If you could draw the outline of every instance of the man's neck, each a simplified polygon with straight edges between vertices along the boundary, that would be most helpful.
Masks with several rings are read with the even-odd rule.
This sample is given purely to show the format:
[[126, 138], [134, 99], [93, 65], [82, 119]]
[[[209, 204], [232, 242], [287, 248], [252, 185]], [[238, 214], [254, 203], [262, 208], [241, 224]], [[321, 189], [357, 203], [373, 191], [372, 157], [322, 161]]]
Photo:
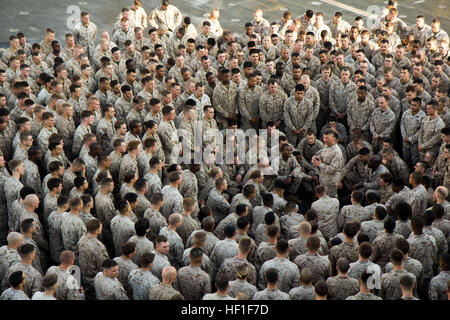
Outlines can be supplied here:
[[23, 236], [29, 239], [32, 239], [32, 232], [25, 232], [24, 231]]
[[354, 240], [352, 236], [351, 238], [344, 234], [344, 242], [349, 243], [354, 243]]
[[89, 238], [97, 238], [97, 234], [91, 233], [88, 232], [87, 235]]
[[54, 296], [54, 290], [53, 289], [51, 290], [45, 290], [44, 293], [49, 296]]
[[15, 179], [19, 180], [21, 176], [20, 173], [19, 173], [16, 171], [14, 171], [12, 175], [12, 177], [17, 178]]
[[62, 271], [63, 270], [67, 271], [71, 266], [72, 265], [66, 264], [60, 264], [59, 267]]
[[403, 264], [398, 265], [394, 264], [393, 263], [393, 267], [394, 271], [403, 271], [404, 269]]
[[402, 290], [402, 298], [409, 298], [413, 297], [413, 296], [412, 292], [408, 291]]

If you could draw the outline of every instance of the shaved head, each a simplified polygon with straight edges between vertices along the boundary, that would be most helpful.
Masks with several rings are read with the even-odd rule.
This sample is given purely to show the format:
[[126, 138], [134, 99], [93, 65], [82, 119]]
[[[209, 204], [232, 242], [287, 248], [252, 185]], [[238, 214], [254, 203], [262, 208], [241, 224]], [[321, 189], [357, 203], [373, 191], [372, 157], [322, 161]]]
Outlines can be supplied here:
[[177, 275], [177, 272], [175, 268], [171, 266], [167, 266], [163, 268], [162, 273], [162, 279], [164, 282], [168, 282], [175, 279]]

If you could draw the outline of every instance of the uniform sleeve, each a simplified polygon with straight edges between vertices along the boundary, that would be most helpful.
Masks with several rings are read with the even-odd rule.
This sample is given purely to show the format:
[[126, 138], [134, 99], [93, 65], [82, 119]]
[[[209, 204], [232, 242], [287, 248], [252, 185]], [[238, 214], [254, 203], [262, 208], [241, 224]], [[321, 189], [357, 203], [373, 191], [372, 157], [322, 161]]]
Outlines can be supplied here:
[[283, 116], [286, 127], [287, 128], [291, 130], [295, 130], [296, 129], [292, 122], [289, 112], [289, 100], [286, 100], [284, 105]]

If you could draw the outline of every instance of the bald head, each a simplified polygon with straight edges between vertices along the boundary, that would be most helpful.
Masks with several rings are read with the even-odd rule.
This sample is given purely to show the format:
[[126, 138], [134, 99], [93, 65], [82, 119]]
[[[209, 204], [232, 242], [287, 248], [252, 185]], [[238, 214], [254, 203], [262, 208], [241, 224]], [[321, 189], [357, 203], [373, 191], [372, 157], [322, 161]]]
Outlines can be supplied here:
[[10, 232], [7, 237], [7, 242], [9, 247], [11, 247], [15, 248], [20, 246], [23, 242], [23, 235], [17, 232]]
[[37, 195], [33, 194], [30, 194], [26, 196], [24, 200], [24, 204], [25, 208], [30, 209], [36, 209], [39, 205], [39, 199]]
[[174, 281], [177, 275], [177, 272], [175, 268], [171, 266], [167, 266], [163, 268], [162, 273], [162, 278], [163, 282], [170, 282]]
[[182, 218], [181, 214], [177, 213], [174, 213], [170, 215], [168, 221], [170, 226], [175, 226], [181, 223], [182, 222]]

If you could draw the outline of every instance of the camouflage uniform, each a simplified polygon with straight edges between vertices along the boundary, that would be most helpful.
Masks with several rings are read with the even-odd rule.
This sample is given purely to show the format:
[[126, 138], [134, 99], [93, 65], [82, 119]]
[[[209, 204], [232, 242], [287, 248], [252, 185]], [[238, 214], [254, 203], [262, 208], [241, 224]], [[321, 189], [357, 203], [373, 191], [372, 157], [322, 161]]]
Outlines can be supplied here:
[[353, 129], [358, 128], [363, 131], [363, 136], [367, 141], [369, 138], [369, 121], [371, 117], [372, 112], [375, 110], [375, 106], [374, 101], [367, 98], [361, 103], [357, 98], [349, 101], [349, 105], [347, 113], [347, 120], [349, 128], [350, 134], [351, 136], [353, 132]]
[[275, 247], [276, 249], [276, 244], [272, 244], [268, 242], [261, 242], [256, 251], [256, 256], [255, 267], [256, 267], [258, 271], [264, 263], [265, 262], [275, 258], [276, 256], [276, 252]]
[[135, 235], [134, 224], [129, 217], [120, 215], [116, 215], [111, 221], [111, 230], [113, 237], [113, 241], [115, 249], [116, 256], [119, 256], [121, 253], [121, 246], [126, 242], [127, 242], [130, 237]]
[[142, 194], [138, 194], [137, 203], [137, 205], [135, 209], [134, 210], [135, 214], [140, 218], [142, 218], [144, 213], [145, 212], [147, 208], [151, 207], [151, 204], [149, 200]]
[[398, 234], [392, 233], [388, 233], [384, 231], [383, 233], [377, 236], [373, 242], [373, 252], [371, 257], [371, 261], [377, 264], [383, 269], [388, 262], [389, 262], [391, 250], [395, 248], [395, 243], [397, 239], [402, 238], [402, 236]]
[[297, 213], [291, 212], [281, 216], [280, 221], [281, 229], [281, 233], [282, 237], [287, 240], [291, 239], [290, 234], [290, 229], [292, 229], [292, 227], [297, 226], [302, 222], [304, 221], [304, 219], [303, 215]]
[[95, 277], [94, 282], [97, 300], [129, 300], [124, 289], [122, 285], [117, 278], [111, 278], [104, 275], [103, 272], [99, 272]]
[[326, 282], [329, 287], [328, 300], [344, 300], [348, 297], [357, 294], [359, 290], [359, 281], [355, 279], [348, 277], [335, 276], [327, 279]]
[[428, 294], [430, 299], [433, 300], [447, 300], [447, 284], [450, 279], [450, 271], [441, 271], [436, 277], [432, 278], [429, 285], [429, 289]]
[[166, 161], [166, 165], [171, 165], [177, 162], [179, 151], [180, 146], [179, 143], [177, 131], [175, 125], [173, 121], [161, 121], [160, 125], [158, 128], [158, 133], [161, 140], [162, 146], [164, 153]]
[[119, 269], [119, 274], [118, 279], [121, 283], [128, 297], [131, 297], [131, 288], [128, 281], [129, 275], [132, 270], [138, 270], [138, 266], [130, 259], [125, 259], [121, 256], [114, 258], [114, 261], [118, 263]]
[[68, 285], [77, 283], [75, 279], [67, 270], [62, 269], [58, 266], [52, 266], [47, 270], [47, 274], [56, 274], [58, 277], [58, 287], [55, 292], [55, 298], [58, 300], [85, 300], [85, 294], [79, 291], [78, 285], [72, 286]]
[[419, 152], [417, 146], [422, 121], [427, 115], [421, 110], [413, 116], [411, 109], [409, 109], [403, 112], [401, 119], [400, 126], [402, 140], [408, 137], [409, 143], [402, 142], [403, 157], [410, 165], [419, 161]]
[[308, 162], [310, 162], [312, 157], [320, 150], [324, 148], [325, 147], [323, 143], [323, 142], [318, 139], [317, 138], [315, 144], [311, 145], [309, 145], [307, 139], [303, 138], [299, 143], [297, 146], [297, 149]]
[[368, 260], [358, 260], [358, 261], [351, 263], [348, 272], [348, 276], [354, 279], [358, 280], [362, 273], [368, 268], [372, 268], [375, 272], [381, 276], [382, 272], [380, 267], [376, 264]]
[[353, 220], [362, 223], [362, 222], [370, 220], [371, 218], [370, 212], [359, 204], [352, 204], [354, 205], [349, 205], [345, 206], [342, 208], [338, 217], [338, 227], [339, 229], [343, 228], [343, 226]]
[[265, 290], [259, 291], [253, 296], [253, 300], [290, 300], [290, 298], [288, 294], [277, 289], [270, 289], [266, 288]]
[[179, 270], [175, 281], [173, 285], [175, 289], [181, 293], [185, 299], [190, 300], [201, 300], [205, 294], [211, 293], [211, 279], [209, 275], [198, 266], [186, 266]]
[[127, 115], [133, 108], [132, 104], [132, 100], [128, 101], [126, 100], [122, 97], [121, 97], [119, 98], [118, 98], [114, 105], [114, 107], [116, 114], [116, 119], [118, 120], [125, 121]]
[[41, 289], [42, 275], [32, 265], [23, 263], [24, 262], [19, 262], [12, 265], [8, 270], [3, 278], [1, 286], [2, 290], [5, 290], [10, 287], [9, 282], [9, 278], [12, 273], [17, 271], [21, 271], [26, 274], [26, 281], [25, 285], [23, 289], [24, 293], [29, 297], [32, 297], [34, 293], [39, 291]]
[[395, 270], [388, 273], [383, 274], [381, 278], [381, 297], [385, 300], [398, 300], [401, 298], [402, 294], [400, 287], [400, 277], [407, 275], [413, 278], [415, 287], [417, 288], [417, 280], [415, 275], [405, 270], [399, 271]]
[[152, 274], [156, 276], [161, 282], [162, 280], [162, 271], [164, 267], [169, 266], [171, 265], [167, 256], [160, 253], [155, 250], [151, 252], [155, 255], [154, 260], [151, 269]]
[[17, 290], [13, 288], [8, 288], [1, 294], [0, 299], [1, 300], [30, 300], [30, 298], [21, 290]]
[[145, 253], [150, 253], [154, 250], [154, 246], [152, 242], [145, 236], [139, 237], [141, 236], [134, 235], [129, 238], [127, 242], [134, 243], [136, 246], [136, 252], [133, 256], [132, 258], [133, 262], [137, 265], [139, 265], [140, 257]]
[[218, 271], [225, 259], [235, 257], [238, 253], [238, 245], [235, 240], [230, 239], [226, 239], [218, 242], [216, 244], [210, 256], [211, 260], [212, 263], [215, 270]]
[[248, 265], [249, 269], [248, 277], [247, 281], [252, 285], [256, 285], [257, 276], [256, 269], [252, 264], [247, 261], [247, 259], [242, 259], [237, 257], [229, 258], [225, 259], [221, 265], [217, 274], [217, 278], [219, 275], [223, 276], [229, 280], [227, 281], [232, 281], [237, 279], [236, 271], [239, 265], [244, 263]]
[[219, 82], [214, 89], [213, 96], [213, 105], [216, 112], [216, 120], [219, 126], [223, 128], [228, 128], [228, 122], [226, 118], [233, 114], [238, 114], [238, 103], [237, 99], [238, 91], [238, 86], [233, 82], [229, 82], [231, 83], [227, 87], [220, 82]]
[[[77, 155], [80, 154], [80, 151], [83, 145], [83, 136], [88, 133], [92, 133], [91, 127], [90, 126], [84, 127], [83, 125], [79, 125], [75, 131], [73, 138], [72, 153], [73, 155]], [[45, 129], [46, 128], [42, 129], [45, 130]], [[47, 140], [48, 142], [48, 137]]]
[[50, 295], [48, 295], [43, 291], [39, 291], [35, 293], [34, 293], [31, 300], [57, 300], [54, 296]]
[[215, 188], [213, 188], [210, 192], [208, 196], [208, 199], [206, 205], [207, 207], [211, 208], [216, 224], [217, 226], [220, 222], [220, 221], [228, 215], [230, 210], [230, 205], [226, 199], [224, 197], [223, 193], [221, 193]]
[[288, 241], [289, 245], [289, 260], [294, 261], [297, 256], [304, 254], [307, 252], [306, 244], [307, 238], [304, 238], [300, 237], [298, 238], [292, 239]]
[[256, 287], [245, 280], [239, 279], [235, 279], [237, 280], [230, 281], [229, 284], [228, 293], [231, 297], [235, 298], [238, 293], [243, 293], [247, 295], [252, 299], [257, 292], [258, 291]]
[[346, 300], [383, 300], [383, 299], [379, 297], [374, 294], [370, 293], [359, 293], [361, 292], [357, 293], [357, 294], [346, 298]]
[[80, 240], [78, 244], [78, 261], [81, 271], [83, 287], [88, 291], [93, 289], [94, 285], [94, 278], [97, 273], [101, 272], [102, 268], [102, 264], [104, 260], [109, 258], [106, 248], [103, 243], [96, 238], [92, 238], [87, 236], [83, 236]]
[[438, 262], [440, 258], [440, 257], [444, 256], [448, 251], [448, 245], [447, 240], [441, 230], [438, 229], [432, 226], [424, 226], [423, 229], [423, 233], [431, 236], [435, 238], [437, 250], [437, 256], [436, 258]]
[[259, 100], [259, 113], [262, 120], [262, 127], [267, 127], [267, 122], [271, 121], [275, 122], [279, 120], [283, 120], [283, 109], [286, 98], [287, 100], [287, 95], [282, 90], [278, 90], [274, 96], [268, 91], [263, 92]]
[[335, 236], [338, 232], [337, 218], [339, 211], [339, 202], [336, 198], [331, 198], [327, 195], [314, 202], [311, 207], [311, 209], [315, 210], [318, 217], [319, 229], [324, 235], [325, 239], [329, 239]]
[[332, 275], [337, 275], [337, 272], [336, 265], [339, 258], [346, 258], [350, 263], [355, 262], [358, 260], [358, 247], [354, 242], [350, 243], [346, 242], [341, 243], [341, 244], [334, 246], [330, 249], [328, 257], [329, 257]]
[[129, 154], [125, 154], [127, 155], [124, 155], [121, 161], [119, 175], [119, 181], [123, 182], [124, 177], [126, 172], [129, 172], [127, 171], [138, 173], [138, 168], [136, 159], [135, 159]]
[[432, 226], [440, 230], [442, 230], [441, 231], [446, 239], [450, 240], [449, 236], [450, 234], [450, 221], [446, 219], [435, 219], [433, 223], [432, 222]]
[[182, 205], [183, 198], [180, 193], [177, 189], [169, 185], [167, 185], [162, 188], [161, 192], [164, 196], [165, 201], [163, 205], [160, 209], [160, 210], [162, 214], [167, 220], [171, 213], [183, 212]]
[[375, 220], [366, 221], [361, 223], [361, 225], [360, 232], [364, 233], [369, 236], [369, 239], [371, 243], [376, 239], [378, 233], [382, 232], [384, 229], [384, 221], [373, 219]]
[[[290, 97], [285, 101], [284, 106], [283, 113], [283, 117], [286, 127], [287, 135], [289, 142], [293, 145], [297, 145], [297, 140], [301, 140], [301, 139], [312, 126], [313, 120], [313, 106], [312, 102], [308, 99], [304, 97], [301, 101], [297, 101], [294, 97]], [[306, 130], [300, 135], [298, 135], [292, 130], [297, 129], [301, 129], [302, 128]]]
[[[208, 273], [212, 280], [213, 277], [214, 279], [214, 273], [215, 271], [211, 262], [210, 258], [204, 253], [203, 252], [202, 258], [202, 262], [200, 266], [200, 267], [204, 272]], [[183, 259], [182, 257], [183, 266], [189, 266], [190, 264], [190, 253], [192, 249], [192, 247], [185, 249], [183, 253]]]
[[308, 252], [297, 256], [293, 262], [296, 264], [300, 272], [305, 268], [309, 268], [313, 275], [313, 283], [314, 283], [320, 280], [325, 280], [328, 278], [330, 271], [330, 261], [326, 256], [322, 256], [318, 254], [312, 254]]
[[86, 226], [82, 220], [77, 215], [65, 212], [62, 216], [61, 227], [61, 233], [65, 250], [70, 250], [77, 255], [78, 253], [78, 249], [77, 245], [81, 238], [87, 234]]
[[185, 244], [190, 234], [194, 231], [199, 229], [200, 227], [199, 223], [195, 220], [189, 215], [189, 216], [183, 213], [182, 216], [183, 217], [181, 226], [178, 227], [176, 231], [182, 240], [184, 245]]
[[149, 296], [148, 300], [172, 300], [172, 298], [180, 293], [171, 286], [169, 285], [160, 283], [160, 284], [155, 285], [151, 288], [149, 292]]
[[133, 300], [149, 300], [149, 292], [152, 287], [160, 283], [159, 279], [154, 276], [151, 272], [141, 269], [135, 269], [131, 270], [128, 276], [128, 282], [132, 292], [132, 296]]
[[421, 184], [415, 188], [412, 189], [410, 197], [408, 200], [408, 204], [410, 204], [412, 209], [412, 214], [413, 216], [418, 215], [422, 215], [425, 211], [427, 207], [427, 199], [428, 195], [426, 190], [424, 186]]
[[172, 266], [178, 267], [178, 268], [182, 266], [182, 259], [184, 250], [184, 246], [183, 241], [176, 231], [172, 230], [169, 230], [168, 227], [164, 227], [160, 230], [159, 234], [167, 237], [169, 241], [170, 245], [170, 250], [168, 256], [170, 262]]
[[388, 109], [385, 111], [378, 107], [373, 110], [370, 120], [370, 132], [373, 137], [376, 134], [378, 134], [378, 140], [372, 139], [372, 145], [379, 146], [382, 139], [390, 138], [393, 132], [395, 124], [395, 114], [392, 110]]
[[167, 222], [165, 217], [158, 211], [154, 211], [151, 207], [144, 212], [143, 218], [148, 220], [150, 225], [150, 232], [149, 232], [152, 238], [156, 238], [156, 237], [159, 233], [160, 229], [167, 226]]
[[438, 116], [433, 119], [431, 119], [429, 115], [422, 120], [420, 128], [418, 140], [418, 144], [421, 145], [420, 159], [423, 160], [425, 153], [429, 151], [437, 153], [441, 144], [440, 130], [445, 127], [443, 120]]
[[[202, 248], [203, 252], [208, 256], [212, 258], [212, 253], [215, 246], [220, 240], [211, 232], [206, 231], [202, 230], [202, 231], [206, 232], [206, 239], [205, 243]], [[195, 233], [200, 231], [201, 230], [197, 231], [194, 231], [189, 237], [186, 244], [186, 247], [191, 247], [193, 244], [193, 237]]]
[[356, 87], [355, 83], [350, 80], [346, 85], [340, 80], [332, 83], [329, 90], [329, 106], [333, 114], [348, 112], [347, 111], [349, 104], [348, 98], [352, 92], [356, 91]]
[[194, 201], [195, 206], [192, 215], [193, 218], [196, 218], [198, 214], [199, 209], [198, 204], [198, 200], [197, 202], [199, 191], [198, 184], [198, 180], [195, 174], [189, 170], [183, 170], [182, 175], [182, 181], [180, 185], [179, 186], [179, 191], [183, 198], [192, 198]]
[[110, 195], [106, 195], [100, 192], [95, 196], [95, 206], [97, 217], [102, 223], [103, 226], [102, 231], [103, 238], [105, 245], [109, 246], [113, 246], [113, 242], [111, 228], [110, 223], [111, 225], [111, 219], [115, 217], [116, 213], [115, 207]]
[[98, 122], [96, 130], [97, 142], [101, 144], [104, 150], [110, 150], [111, 143], [113, 142], [112, 137], [113, 137], [115, 132], [114, 125], [116, 121], [116, 118], [114, 118], [110, 121], [109, 121], [104, 118], [103, 118]]
[[251, 89], [246, 85], [239, 88], [238, 91], [238, 103], [239, 109], [241, 116], [241, 129], [246, 130], [252, 128], [257, 129], [259, 126], [252, 123], [249, 121], [253, 118], [259, 119], [259, 102], [260, 96], [264, 93], [260, 86], [256, 86]]
[[327, 191], [327, 195], [331, 197], [336, 197], [337, 187], [340, 174], [339, 172], [343, 169], [344, 165], [344, 160], [342, 152], [338, 144], [333, 144], [335, 145], [329, 147], [327, 146], [323, 149], [319, 150], [316, 154], [316, 156], [320, 157], [322, 162], [319, 167], [320, 172], [319, 176], [319, 180], [322, 185], [324, 185]]
[[299, 286], [299, 270], [296, 264], [290, 261], [286, 258], [281, 258], [277, 257], [273, 259], [265, 262], [262, 266], [259, 273], [258, 287], [262, 290], [266, 287], [265, 273], [268, 269], [273, 268], [277, 269], [279, 277], [278, 287], [282, 292], [287, 293], [293, 288]]
[[301, 285], [300, 287], [294, 288], [289, 292], [290, 299], [293, 300], [316, 300], [316, 296], [314, 286], [307, 286]]
[[12, 265], [21, 261], [20, 255], [18, 254], [17, 250], [9, 248], [7, 245], [3, 245], [5, 246], [0, 247], [0, 277], [1, 281], [3, 279], [5, 274]]
[[[256, 234], [256, 230], [258, 226], [259, 225], [264, 223], [265, 215], [273, 209], [265, 206], [255, 206], [252, 212], [252, 223], [250, 233], [252, 234]], [[275, 223], [278, 227], [280, 231], [280, 223], [279, 218], [276, 214], [275, 217]]]
[[405, 186], [402, 190], [397, 193], [393, 193], [388, 199], [385, 204], [386, 204], [386, 207], [390, 207], [391, 209], [395, 208], [398, 203], [402, 201], [407, 202], [409, 199], [411, 195], [411, 189]]
[[5, 181], [3, 185], [4, 193], [4, 195], [6, 199], [7, 204], [8, 212], [11, 212], [11, 206], [14, 200], [19, 199], [20, 190], [23, 188], [23, 184], [18, 180], [10, 175]]

